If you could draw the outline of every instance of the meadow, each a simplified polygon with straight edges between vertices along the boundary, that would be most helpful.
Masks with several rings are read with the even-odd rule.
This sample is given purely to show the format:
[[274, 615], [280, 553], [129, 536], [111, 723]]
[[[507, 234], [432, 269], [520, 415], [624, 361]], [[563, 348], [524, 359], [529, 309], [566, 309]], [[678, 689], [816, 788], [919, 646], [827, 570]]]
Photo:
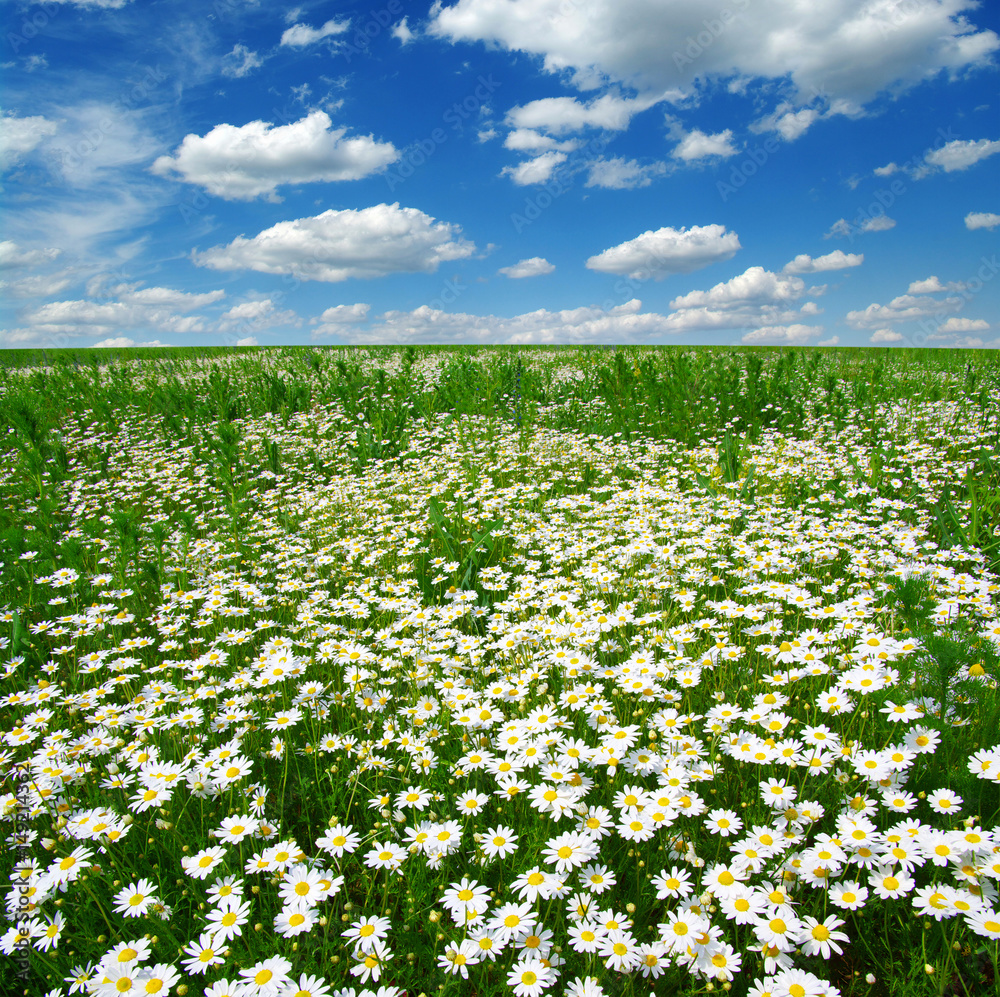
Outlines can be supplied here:
[[0, 358], [0, 791], [6, 919], [0, 942], [0, 991], [28, 995], [204, 994], [208, 997], [514, 997], [729, 993], [738, 997], [978, 995], [997, 991], [1000, 935], [1000, 360], [991, 352], [673, 348], [308, 348], [9, 352]]

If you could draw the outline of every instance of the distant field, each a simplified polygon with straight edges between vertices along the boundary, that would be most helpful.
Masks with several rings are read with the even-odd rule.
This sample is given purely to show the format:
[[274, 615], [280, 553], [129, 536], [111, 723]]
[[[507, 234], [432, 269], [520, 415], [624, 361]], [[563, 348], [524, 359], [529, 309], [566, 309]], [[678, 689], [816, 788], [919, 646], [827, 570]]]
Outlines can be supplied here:
[[30, 995], [142, 993], [254, 997], [544, 994], [925, 995], [994, 993], [1000, 935], [1000, 360], [994, 352], [600, 347], [293, 348], [0, 351], [0, 600], [4, 872], [9, 878], [0, 991]]

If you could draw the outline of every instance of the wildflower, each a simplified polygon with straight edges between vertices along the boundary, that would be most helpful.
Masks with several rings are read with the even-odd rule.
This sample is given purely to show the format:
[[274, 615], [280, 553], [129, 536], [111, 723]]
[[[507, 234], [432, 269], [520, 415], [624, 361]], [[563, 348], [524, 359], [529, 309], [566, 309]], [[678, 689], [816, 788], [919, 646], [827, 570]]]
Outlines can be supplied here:
[[373, 846], [365, 855], [365, 861], [368, 868], [378, 869], [383, 868], [393, 871], [399, 871], [402, 864], [407, 857], [407, 851], [394, 843], [388, 841], [384, 842], [375, 841]]
[[223, 902], [208, 913], [207, 918], [207, 932], [213, 935], [217, 944], [221, 947], [224, 942], [232, 940], [242, 934], [242, 927], [249, 920], [250, 902], [240, 903], [240, 898], [234, 898]]
[[960, 812], [963, 801], [962, 797], [946, 789], [939, 789], [927, 795], [927, 803], [934, 812], [940, 814], [948, 814]]
[[475, 881], [463, 877], [460, 882], [451, 884], [450, 889], [445, 891], [442, 901], [456, 921], [460, 920], [464, 923], [466, 913], [474, 910], [481, 913], [489, 902], [489, 889]]
[[913, 889], [915, 882], [906, 872], [901, 870], [897, 873], [893, 872], [893, 867], [883, 865], [875, 869], [869, 877], [869, 882], [877, 895], [882, 899], [894, 899], [907, 895]]
[[550, 839], [542, 852], [543, 858], [548, 862], [555, 865], [556, 872], [562, 874], [580, 866], [597, 855], [597, 844], [590, 836], [571, 831]]
[[512, 889], [521, 897], [529, 903], [533, 904], [540, 895], [547, 900], [551, 894], [552, 881], [549, 875], [536, 866], [515, 878], [511, 885]]
[[978, 935], [995, 941], [1000, 938], [1000, 912], [994, 909], [985, 907], [965, 915], [965, 921], [969, 928]]
[[480, 961], [480, 953], [479, 946], [469, 938], [459, 942], [449, 944], [438, 960], [438, 967], [454, 975], [460, 973], [463, 979], [468, 979], [468, 967]]
[[365, 917], [357, 921], [352, 922], [348, 930], [342, 933], [342, 937], [354, 942], [357, 948], [364, 952], [371, 951], [378, 942], [384, 941], [387, 936], [391, 923], [387, 918], [377, 916], [373, 917]]
[[551, 969], [543, 962], [537, 959], [530, 958], [516, 964], [509, 974], [507, 980], [508, 986], [513, 988], [515, 997], [537, 997], [554, 982]]
[[693, 887], [690, 883], [690, 875], [687, 871], [679, 869], [675, 866], [671, 868], [669, 872], [663, 872], [653, 877], [651, 883], [657, 890], [657, 899], [665, 899], [673, 897], [687, 898], [693, 891]]
[[276, 932], [286, 938], [293, 937], [310, 931], [316, 923], [315, 915], [311, 909], [296, 904], [292, 904], [283, 908], [276, 917], [274, 923]]
[[279, 887], [279, 896], [286, 905], [294, 904], [301, 907], [313, 907], [327, 896], [327, 891], [323, 884], [323, 877], [318, 871], [312, 870], [300, 863], [290, 868], [286, 873]]
[[504, 942], [514, 939], [521, 933], [529, 930], [535, 926], [537, 922], [531, 901], [519, 904], [515, 903], [506, 903], [496, 910], [488, 925], [490, 930], [496, 932], [498, 937]]
[[790, 951], [794, 946], [795, 942], [801, 931], [802, 922], [789, 911], [779, 916], [766, 916], [759, 919], [755, 926], [755, 933], [760, 942], [766, 945], [775, 947], [784, 952]]
[[375, 939], [368, 950], [359, 950], [355, 952], [355, 959], [357, 960], [350, 970], [351, 975], [356, 976], [364, 983], [371, 979], [378, 983], [385, 967], [385, 963], [391, 960], [394, 955], [381, 939]]
[[244, 983], [246, 997], [275, 997], [284, 990], [290, 981], [289, 970], [293, 967], [289, 961], [280, 956], [273, 956], [239, 971]]
[[774, 976], [772, 983], [772, 997], [826, 997], [830, 992], [829, 985], [811, 973], [798, 969], [788, 968], [779, 970]]
[[183, 968], [190, 974], [203, 974], [210, 968], [224, 963], [223, 951], [225, 943], [216, 943], [215, 936], [209, 933], [202, 933], [198, 938], [183, 949], [183, 953], [188, 956], [183, 962]]
[[456, 801], [456, 806], [460, 813], [467, 816], [480, 813], [485, 805], [489, 800], [489, 795], [471, 791], [461, 795]]
[[504, 858], [516, 852], [517, 848], [518, 836], [508, 827], [501, 825], [496, 827], [488, 829], [484, 835], [481, 845], [485, 855], [490, 858]]
[[337, 858], [342, 858], [345, 853], [353, 853], [358, 847], [361, 841], [360, 837], [354, 833], [352, 825], [335, 824], [322, 836], [316, 840], [316, 845]]
[[858, 910], [864, 907], [869, 894], [868, 888], [855, 881], [845, 881], [831, 886], [829, 893], [829, 899], [834, 905], [846, 910]]
[[224, 858], [226, 854], [225, 848], [218, 846], [203, 850], [190, 857], [184, 856], [181, 860], [181, 865], [186, 874], [195, 879], [204, 880], [218, 865]]
[[602, 940], [598, 953], [604, 960], [607, 967], [617, 972], [630, 972], [639, 966], [640, 958], [637, 944], [630, 932], [622, 929], [616, 929], [608, 932]]
[[259, 825], [259, 821], [248, 815], [226, 817], [221, 823], [220, 826], [214, 833], [217, 838], [232, 843], [239, 843], [249, 835], [255, 834]]
[[833, 915], [829, 915], [822, 923], [810, 916], [802, 918], [802, 926], [799, 938], [799, 944], [801, 951], [810, 956], [821, 955], [825, 959], [831, 958], [831, 951], [841, 956], [844, 952], [836, 942], [843, 941], [850, 941], [848, 935], [838, 930], [845, 922]]
[[710, 810], [704, 826], [710, 834], [716, 834], [723, 837], [727, 837], [738, 832], [745, 826], [735, 811], [723, 809]]
[[136, 883], [123, 889], [115, 895], [115, 911], [126, 917], [137, 917], [146, 913], [155, 900], [153, 883], [146, 879], [141, 879]]
[[600, 895], [617, 884], [615, 873], [610, 870], [606, 866], [590, 864], [581, 868], [579, 873], [580, 881], [583, 888], [595, 894]]

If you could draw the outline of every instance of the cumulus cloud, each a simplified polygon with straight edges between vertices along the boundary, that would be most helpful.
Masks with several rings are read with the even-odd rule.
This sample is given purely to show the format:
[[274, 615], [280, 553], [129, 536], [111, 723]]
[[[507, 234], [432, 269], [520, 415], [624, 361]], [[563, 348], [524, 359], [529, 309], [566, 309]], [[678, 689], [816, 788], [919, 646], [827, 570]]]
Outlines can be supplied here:
[[687, 273], [730, 258], [741, 248], [737, 234], [726, 230], [724, 224], [676, 228], [668, 227], [646, 231], [637, 237], [589, 258], [586, 262], [588, 269], [637, 278], [651, 275], [658, 280], [673, 274]]
[[805, 283], [800, 277], [776, 274], [754, 265], [728, 281], [718, 283], [708, 291], [693, 291], [675, 298], [670, 303], [672, 309], [683, 309], [697, 307], [718, 308], [759, 301], [784, 302], [797, 300], [805, 291]]
[[649, 108], [664, 98], [650, 96], [634, 98], [619, 97], [613, 94], [606, 94], [585, 103], [572, 97], [554, 97], [535, 100], [523, 105], [514, 107], [506, 113], [505, 123], [516, 130], [522, 128], [562, 135], [590, 128], [618, 131], [626, 130], [634, 115]]
[[227, 53], [222, 60], [222, 72], [224, 76], [235, 78], [241, 78], [263, 65], [263, 60], [257, 53], [252, 51], [246, 46], [242, 44], [236, 44], [231, 52]]
[[371, 306], [367, 303], [356, 303], [348, 305], [339, 305], [328, 308], [319, 316], [310, 320], [310, 324], [316, 327], [312, 335], [313, 340], [325, 338], [340, 337], [350, 334], [351, 330], [366, 320]]
[[839, 219], [823, 237], [830, 238], [834, 236], [851, 237], [859, 233], [886, 231], [896, 227], [896, 221], [886, 215], [882, 214], [867, 218], [859, 225], [850, 223], [844, 218]]
[[986, 139], [978, 140], [955, 140], [947, 143], [939, 149], [926, 153], [925, 162], [932, 167], [938, 167], [946, 172], [961, 171], [969, 168], [982, 160], [1000, 152], [1000, 140], [993, 141]]
[[392, 36], [398, 39], [404, 46], [415, 38], [415, 34], [407, 25], [408, 18], [404, 17], [403, 19], [392, 27], [391, 32]]
[[932, 275], [924, 280], [915, 281], [911, 282], [908, 288], [908, 293], [913, 295], [920, 294], [940, 293], [942, 292], [962, 290], [966, 286], [961, 282], [949, 282], [944, 285], [936, 275]]
[[20, 299], [48, 297], [59, 293], [67, 288], [74, 281], [70, 270], [64, 270], [53, 274], [39, 274], [23, 277], [10, 281], [0, 281], [0, 292], [7, 297]]
[[633, 189], [650, 185], [654, 177], [666, 174], [666, 163], [656, 162], [644, 165], [633, 159], [626, 159], [622, 157], [606, 158], [600, 157], [588, 163], [588, 174], [585, 186], [609, 189]]
[[314, 28], [302, 23], [296, 23], [284, 31], [281, 38], [280, 44], [287, 47], [302, 48], [316, 43], [327, 37], [338, 35], [347, 31], [350, 25], [350, 20], [338, 21], [331, 19], [326, 22], [319, 28]]
[[939, 328], [939, 332], [944, 333], [966, 333], [971, 332], [986, 331], [990, 329], [990, 324], [986, 320], [955, 317], [951, 317], [944, 322]]
[[100, 281], [92, 281], [87, 293], [100, 294], [100, 300], [79, 299], [46, 303], [28, 314], [25, 320], [36, 335], [109, 335], [120, 329], [145, 329], [171, 333], [205, 332], [203, 317], [189, 314], [226, 297], [222, 289], [198, 294], [161, 287], [142, 288], [137, 284], [100, 285]]
[[846, 317], [849, 324], [856, 328], [871, 328], [884, 326], [898, 322], [924, 319], [960, 309], [964, 299], [957, 297], [938, 299], [925, 295], [904, 294], [892, 299], [888, 305], [873, 303], [862, 310], [849, 311]]
[[500, 268], [498, 272], [512, 279], [518, 279], [548, 274], [555, 270], [555, 266], [541, 257], [524, 259], [511, 266]]
[[507, 166], [502, 169], [500, 175], [509, 176], [515, 184], [523, 186], [545, 183], [549, 180], [557, 167], [567, 160], [566, 152], [551, 151], [543, 153], [516, 166]]
[[[987, 66], [1000, 41], [993, 30], [978, 30], [962, 13], [978, 6], [970, 0], [945, 0], [939, 3], [900, 4], [895, 0], [830, 0], [822, 5], [792, 4], [784, 0], [755, 0], [748, 15], [727, 8], [727, 23], [711, 12], [719, 30], [706, 31], [706, 8], [703, 3], [654, 0], [588, 0], [585, 18], [578, 4], [555, 0], [458, 0], [445, 6], [439, 1], [432, 6], [428, 32], [453, 42], [482, 43], [540, 57], [545, 72], [567, 76], [582, 91], [610, 83], [629, 85], [646, 94], [680, 88], [690, 93], [699, 79], [746, 79], [789, 80], [798, 105], [808, 104], [817, 92], [825, 93], [831, 112], [856, 114], [881, 92], [902, 92], [944, 71], [954, 75], [967, 67]], [[790, 138], [808, 124], [806, 119], [793, 117], [782, 123]], [[685, 49], [685, 40], [712, 36], [692, 53]]]
[[516, 151], [535, 153], [553, 150], [568, 152], [577, 148], [579, 144], [578, 140], [566, 140], [561, 142], [549, 135], [544, 135], [532, 129], [524, 128], [518, 128], [508, 134], [503, 143], [505, 148]]
[[[825, 332], [824, 327], [799, 324], [763, 326], [748, 332], [742, 336], [742, 344], [800, 345], [816, 339]], [[836, 345], [839, 340], [835, 337], [831, 340], [819, 345]]]
[[15, 241], [8, 240], [0, 241], [0, 270], [38, 265], [50, 262], [60, 255], [61, 250], [54, 248], [48, 248], [32, 250], [22, 250]]
[[783, 272], [789, 274], [807, 274], [819, 272], [840, 270], [861, 265], [864, 259], [863, 254], [846, 254], [839, 249], [828, 254], [814, 258], [806, 254], [799, 254], [783, 267]]
[[726, 158], [736, 155], [739, 151], [732, 143], [732, 130], [728, 129], [714, 134], [708, 134], [698, 129], [694, 129], [683, 137], [673, 151], [673, 157], [687, 162], [693, 162], [711, 158]]
[[120, 336], [118, 337], [104, 339], [93, 344], [91, 348], [121, 348], [144, 347], [161, 347], [166, 345], [158, 340], [154, 340], [141, 342], [137, 342], [129, 337]]
[[873, 344], [882, 344], [902, 341], [904, 338], [902, 334], [887, 328], [882, 328], [874, 331], [871, 336], [869, 341]]
[[465, 258], [475, 253], [475, 244], [460, 237], [460, 226], [438, 221], [415, 208], [401, 208], [397, 202], [360, 209], [328, 210], [316, 216], [280, 222], [250, 238], [239, 236], [227, 245], [192, 253], [193, 263], [217, 270], [250, 270], [275, 274], [294, 274], [298, 279], [337, 282], [352, 278], [371, 278], [398, 272], [434, 272], [441, 262]]
[[965, 216], [964, 222], [967, 229], [972, 230], [983, 228], [992, 229], [1000, 225], [1000, 214], [983, 212], [971, 212]]
[[773, 131], [777, 132], [788, 142], [794, 141], [806, 132], [812, 124], [822, 116], [821, 109], [814, 107], [806, 107], [796, 110], [791, 109], [792, 105], [784, 101], [773, 113], [751, 124], [751, 130], [755, 132]]
[[379, 170], [398, 158], [399, 153], [391, 143], [378, 143], [371, 135], [346, 138], [346, 127], [332, 129], [329, 114], [315, 109], [299, 121], [280, 126], [258, 120], [239, 127], [220, 123], [204, 136], [187, 134], [173, 156], [161, 156], [153, 163], [152, 172], [164, 177], [177, 177], [185, 182], [201, 186], [214, 195], [231, 200], [251, 200], [264, 194], [274, 199], [277, 186], [298, 183], [341, 181], [359, 179]]
[[412, 343], [423, 342], [446, 343], [620, 343], [641, 342], [674, 332], [667, 317], [654, 312], [641, 312], [641, 301], [633, 299], [615, 306], [606, 308], [591, 306], [554, 311], [542, 309], [509, 317], [443, 311], [426, 305], [410, 311], [389, 310], [367, 325], [359, 323], [340, 323], [328, 333], [350, 343]]
[[223, 332], [235, 330], [242, 332], [257, 332], [276, 327], [297, 327], [301, 325], [301, 318], [292, 310], [279, 310], [271, 298], [263, 298], [245, 302], [235, 305], [222, 315], [219, 321], [218, 329]]
[[58, 132], [58, 123], [47, 119], [41, 115], [22, 117], [6, 112], [0, 119], [0, 169], [7, 169], [17, 164], [47, 138]]

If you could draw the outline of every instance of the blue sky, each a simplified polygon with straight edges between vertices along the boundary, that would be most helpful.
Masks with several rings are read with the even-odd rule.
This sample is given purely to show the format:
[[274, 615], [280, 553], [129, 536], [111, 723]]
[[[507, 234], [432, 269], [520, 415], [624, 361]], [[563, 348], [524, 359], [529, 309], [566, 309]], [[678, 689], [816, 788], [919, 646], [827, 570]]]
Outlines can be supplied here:
[[561, 0], [377, 0], [289, 5], [241, 0], [49, 0], [40, 4], [6, 3], [0, 153], [4, 223], [0, 245], [0, 346], [13, 347], [314, 343], [603, 343], [856, 345], [1000, 347], [1000, 9], [963, 0]]

